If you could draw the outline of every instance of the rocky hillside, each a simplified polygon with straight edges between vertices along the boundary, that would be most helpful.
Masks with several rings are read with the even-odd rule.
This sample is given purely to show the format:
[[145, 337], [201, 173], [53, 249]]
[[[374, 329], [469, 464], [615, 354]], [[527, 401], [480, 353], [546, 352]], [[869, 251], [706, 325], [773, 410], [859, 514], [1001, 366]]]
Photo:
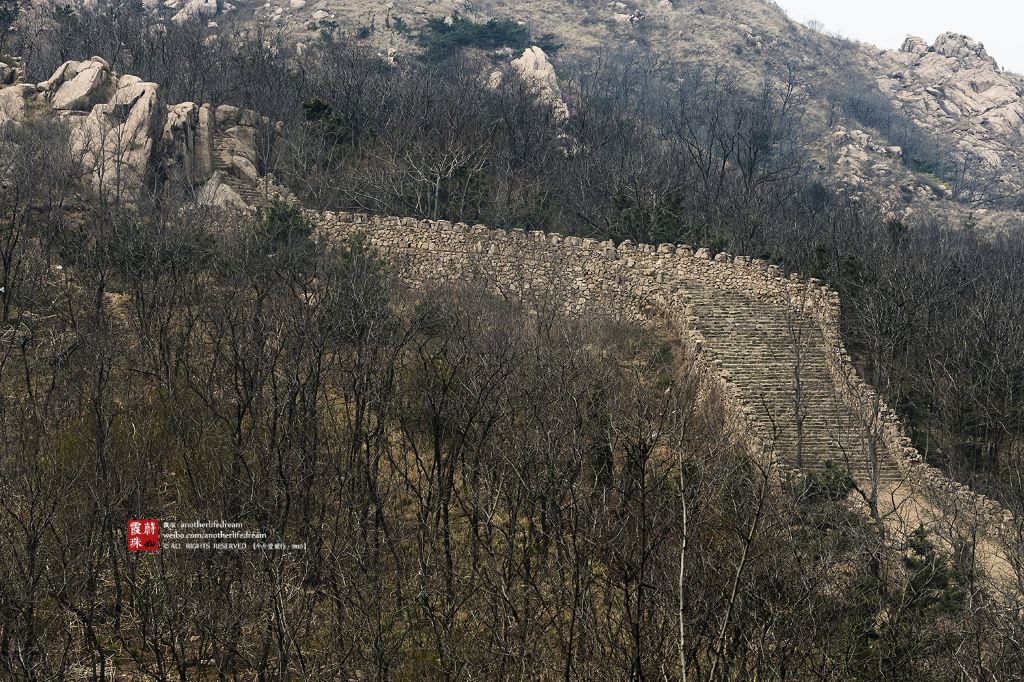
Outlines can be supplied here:
[[[790, 19], [778, 6], [764, 0], [624, 0], [581, 2], [562, 0], [525, 0], [513, 4], [487, 0], [394, 0], [383, 4], [366, 0], [173, 0], [163, 3], [146, 0], [140, 4], [156, 23], [197, 22], [212, 31], [235, 30], [239, 25], [286, 33], [298, 53], [321, 40], [350, 42], [373, 47], [384, 61], [421, 57], [439, 44], [461, 40], [456, 25], [451, 35], [438, 35], [437, 27], [461, 18], [478, 26], [497, 17], [522, 30], [514, 47], [481, 49], [497, 63], [518, 60], [519, 71], [539, 73], [543, 91], [556, 93], [567, 62], [585, 54], [613, 59], [626, 53], [655, 55], [673, 69], [699, 64], [726, 71], [754, 90], [769, 71], [775, 78], [791, 78], [806, 109], [802, 124], [823, 180], [839, 192], [882, 204], [893, 218], [902, 218], [919, 209], [941, 209], [977, 224], [999, 224], [1013, 218], [1022, 203], [1021, 138], [1024, 127], [1024, 79], [1002, 70], [981, 43], [956, 33], [945, 33], [931, 42], [910, 36], [900, 50], [885, 50], [816, 31]], [[22, 23], [31, 22], [37, 3], [23, 12]], [[146, 87], [134, 86], [125, 93], [145, 92]], [[572, 115], [564, 103], [557, 103], [562, 114]], [[547, 55], [530, 46], [545, 45]]]
[[41, 118], [56, 118], [68, 125], [70, 153], [81, 165], [83, 188], [103, 195], [132, 200], [145, 189], [158, 185], [191, 195], [200, 203], [245, 209], [257, 200], [257, 187], [270, 181], [258, 171], [257, 139], [272, 135], [274, 125], [265, 117], [227, 105], [214, 106], [190, 102], [166, 104], [158, 84], [146, 82], [135, 76], [116, 74], [104, 59], [97, 56], [84, 61], [66, 61], [50, 78], [36, 84], [23, 82], [21, 61], [8, 59], [0, 73], [0, 124], [24, 125]]
[[818, 161], [825, 176], [841, 190], [885, 202], [897, 216], [927, 206], [972, 213], [976, 223], [993, 222], [1018, 205], [1024, 184], [1019, 150], [1024, 119], [1024, 79], [1002, 70], [981, 43], [956, 33], [945, 33], [930, 43], [910, 36], [900, 50], [886, 50], [820, 33], [792, 20], [774, 4], [760, 0], [639, 0], [603, 2], [561, 2], [550, 0], [524, 0], [513, 5], [492, 0], [395, 0], [385, 3], [332, 0], [277, 0], [253, 6], [254, 16], [314, 41], [324, 34], [341, 35], [374, 44], [390, 58], [419, 51], [430, 18], [461, 16], [480, 22], [495, 17], [508, 17], [564, 49], [552, 57], [557, 72], [561, 56], [587, 52], [610, 55], [637, 48], [683, 64], [704, 63], [736, 72], [754, 88], [767, 67], [777, 72], [792, 70], [809, 105], [808, 125], [815, 135]]
[[[886, 73], [875, 78], [879, 89], [890, 97], [897, 107], [921, 128], [952, 144], [965, 164], [979, 169], [983, 180], [996, 183], [995, 193], [1014, 194], [1021, 190], [1021, 143], [1024, 132], [1024, 79], [1017, 75], [1003, 71], [981, 44], [964, 35], [944, 33], [931, 46], [920, 38], [908, 37], [900, 51], [884, 51], [879, 56], [879, 64]], [[963, 198], [971, 200], [985, 196], [985, 187], [966, 185], [962, 188]]]

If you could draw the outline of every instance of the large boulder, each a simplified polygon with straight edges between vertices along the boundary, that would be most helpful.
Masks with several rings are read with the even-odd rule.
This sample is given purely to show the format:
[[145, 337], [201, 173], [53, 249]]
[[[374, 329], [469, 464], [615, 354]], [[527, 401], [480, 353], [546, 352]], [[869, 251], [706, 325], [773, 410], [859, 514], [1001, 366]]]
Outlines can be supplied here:
[[512, 66], [524, 81], [531, 84], [539, 100], [551, 107], [557, 119], [563, 121], [567, 119], [569, 114], [567, 105], [563, 100], [556, 73], [545, 53], [540, 47], [533, 46], [524, 50], [522, 56], [512, 61]]
[[245, 181], [255, 184], [259, 177], [256, 162], [256, 155], [255, 128], [239, 125], [225, 130], [222, 137], [221, 156], [231, 175]]
[[88, 112], [95, 106], [109, 98], [113, 89], [112, 76], [109, 64], [98, 56], [83, 62], [70, 61], [63, 64], [50, 79], [39, 84], [36, 88], [45, 94], [54, 109], [59, 110]]
[[217, 0], [188, 0], [172, 18], [172, 20], [178, 23], [183, 23], [195, 19], [210, 19], [217, 15], [219, 9]]
[[222, 105], [215, 108], [214, 117], [219, 131], [214, 147], [214, 158], [215, 166], [224, 171], [230, 176], [249, 184], [255, 184], [258, 179], [257, 126], [270, 124], [268, 120], [257, 116], [254, 112], [227, 105]]
[[25, 119], [29, 101], [36, 93], [35, 86], [28, 84], [17, 84], [0, 89], [0, 124], [10, 120], [20, 121]]
[[929, 46], [926, 41], [921, 38], [916, 36], [908, 35], [905, 40], [900, 49], [903, 52], [915, 55], [923, 55], [929, 51]]
[[[886, 74], [875, 79], [879, 89], [890, 97], [895, 107], [923, 133], [939, 142], [943, 158], [955, 161], [970, 180], [961, 186], [957, 201], [1018, 195], [1024, 188], [1020, 170], [1024, 165], [1020, 142], [1024, 133], [1024, 79], [1015, 74], [1002, 70], [981, 43], [961, 34], [944, 32], [929, 46], [916, 37], [908, 37], [900, 52], [880, 53], [880, 63]], [[902, 193], [915, 199], [928, 191], [944, 200], [951, 195], [951, 187], [940, 185], [936, 179], [916, 177], [914, 191]], [[907, 159], [921, 160], [920, 155], [934, 153], [915, 145], [907, 152]], [[947, 169], [940, 166], [936, 169], [943, 178]], [[897, 185], [886, 176], [887, 188]]]
[[989, 56], [982, 43], [975, 41], [968, 36], [951, 32], [947, 32], [940, 35], [936, 40], [932, 48], [938, 54], [964, 61], [977, 60], [996, 66], [995, 60]]
[[938, 129], [954, 127], [953, 134], [988, 166], [998, 166], [999, 153], [976, 154], [976, 150], [1003, 143], [1006, 138], [1014, 139], [1024, 133], [1024, 92], [1020, 79], [1001, 70], [982, 44], [964, 35], [944, 32], [931, 47], [925, 47], [920, 39], [908, 36], [901, 53], [910, 59], [898, 74], [900, 86], [893, 93], [914, 113], [915, 119], [926, 121]]
[[[250, 110], [189, 102], [168, 106], [163, 103], [159, 86], [134, 76], [116, 74], [103, 59], [97, 57], [84, 61], [70, 61], [61, 65], [50, 78], [36, 85], [26, 84], [0, 85], [0, 124], [18, 125], [32, 116], [54, 116], [68, 126], [71, 150], [80, 162], [88, 189], [131, 202], [160, 177], [181, 195], [201, 195], [217, 205], [234, 206], [251, 196], [250, 190], [262, 179], [258, 167], [257, 139], [261, 133], [273, 134], [278, 129], [267, 119]], [[2, 63], [11, 64], [8, 57]]]
[[222, 171], [215, 171], [213, 175], [197, 192], [197, 201], [199, 205], [236, 210], [240, 209], [245, 210], [248, 206], [244, 199], [227, 183], [225, 175]]
[[213, 138], [211, 109], [209, 104], [198, 105], [191, 102], [187, 102], [169, 107], [161, 139], [164, 167], [168, 180], [192, 186], [203, 185], [213, 176]]
[[163, 124], [166, 110], [160, 100], [158, 86], [133, 76], [122, 76], [116, 80], [114, 94], [108, 102], [95, 105], [86, 117], [68, 117], [73, 126], [70, 140], [72, 149], [81, 159], [84, 168], [90, 175], [94, 191], [113, 194], [130, 199], [137, 196], [149, 178], [155, 141]]

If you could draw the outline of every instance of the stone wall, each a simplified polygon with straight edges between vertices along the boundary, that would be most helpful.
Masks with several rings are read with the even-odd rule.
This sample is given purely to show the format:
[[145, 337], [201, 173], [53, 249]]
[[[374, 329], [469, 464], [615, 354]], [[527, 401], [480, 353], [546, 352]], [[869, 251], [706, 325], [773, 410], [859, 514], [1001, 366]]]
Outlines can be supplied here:
[[898, 466], [904, 481], [946, 512], [977, 523], [993, 532], [1010, 531], [1014, 518], [999, 505], [945, 476], [941, 471], [925, 463], [905, 433], [895, 413], [856, 372], [839, 333], [840, 305], [839, 294], [815, 279], [804, 280], [762, 260], [722, 253], [713, 256], [706, 250], [671, 244], [652, 245], [605, 241], [538, 232], [492, 229], [479, 225], [341, 213], [307, 213], [319, 225], [322, 233], [331, 237], [363, 231], [412, 288], [448, 282], [480, 282], [499, 295], [556, 302], [573, 315], [599, 311], [629, 322], [648, 322], [654, 317], [668, 317], [681, 330], [697, 364], [720, 387], [730, 422], [743, 433], [754, 452], [767, 442], [752, 418], [754, 407], [740, 400], [734, 378], [721, 371], [698, 328], [696, 312], [688, 303], [687, 287], [695, 285], [728, 291], [787, 308], [820, 328], [826, 360], [838, 396], [862, 419], [866, 431], [873, 435]]
[[[985, 528], [1004, 538], [1015, 538], [1016, 524], [1013, 515], [1000, 504], [952, 479], [939, 469], [927, 463], [907, 435], [895, 410], [859, 375], [841, 338], [839, 327], [840, 307], [838, 295], [826, 303], [820, 299], [807, 306], [806, 310], [820, 327], [826, 340], [824, 348], [834, 383], [848, 405], [858, 410], [899, 467], [905, 480], [917, 490], [926, 492], [931, 500], [946, 514], [967, 519], [968, 523]], [[800, 292], [794, 292], [794, 301], [799, 300]]]

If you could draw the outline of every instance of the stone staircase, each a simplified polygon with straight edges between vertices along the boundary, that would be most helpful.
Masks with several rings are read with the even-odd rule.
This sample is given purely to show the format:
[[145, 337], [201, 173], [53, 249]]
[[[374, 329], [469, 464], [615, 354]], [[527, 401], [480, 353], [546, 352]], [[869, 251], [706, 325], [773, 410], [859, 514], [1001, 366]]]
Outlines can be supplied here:
[[221, 171], [223, 183], [229, 187], [243, 199], [249, 206], [259, 206], [265, 203], [266, 199], [256, 186], [234, 175], [234, 170], [231, 163], [232, 149], [228, 140], [223, 135], [213, 135], [213, 171]]
[[[826, 362], [825, 343], [820, 329], [806, 316], [792, 314], [780, 306], [724, 290], [687, 282], [684, 290], [697, 318], [696, 328], [706, 339], [706, 350], [738, 388], [741, 400], [753, 410], [753, 420], [772, 452], [788, 465], [808, 471], [823, 471], [827, 462], [848, 470], [856, 480], [866, 483], [899, 481], [902, 474], [881, 443], [871, 445], [868, 425], [839, 400]], [[797, 427], [798, 415], [802, 418], [802, 429]]]

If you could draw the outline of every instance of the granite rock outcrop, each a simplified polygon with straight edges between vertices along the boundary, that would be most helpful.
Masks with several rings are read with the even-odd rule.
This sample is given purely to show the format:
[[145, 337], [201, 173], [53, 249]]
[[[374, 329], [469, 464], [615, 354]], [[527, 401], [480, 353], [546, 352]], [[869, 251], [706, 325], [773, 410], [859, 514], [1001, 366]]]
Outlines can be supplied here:
[[71, 151], [81, 163], [88, 190], [130, 199], [151, 188], [170, 185], [200, 201], [240, 208], [255, 196], [254, 187], [264, 179], [257, 147], [258, 129], [274, 125], [271, 121], [248, 110], [190, 102], [166, 104], [160, 86], [131, 75], [118, 74], [99, 56], [87, 60], [65, 62], [47, 79], [37, 84], [22, 83], [16, 60], [4, 59], [6, 70], [0, 76], [0, 125], [21, 125], [37, 117], [50, 116], [67, 125]]

